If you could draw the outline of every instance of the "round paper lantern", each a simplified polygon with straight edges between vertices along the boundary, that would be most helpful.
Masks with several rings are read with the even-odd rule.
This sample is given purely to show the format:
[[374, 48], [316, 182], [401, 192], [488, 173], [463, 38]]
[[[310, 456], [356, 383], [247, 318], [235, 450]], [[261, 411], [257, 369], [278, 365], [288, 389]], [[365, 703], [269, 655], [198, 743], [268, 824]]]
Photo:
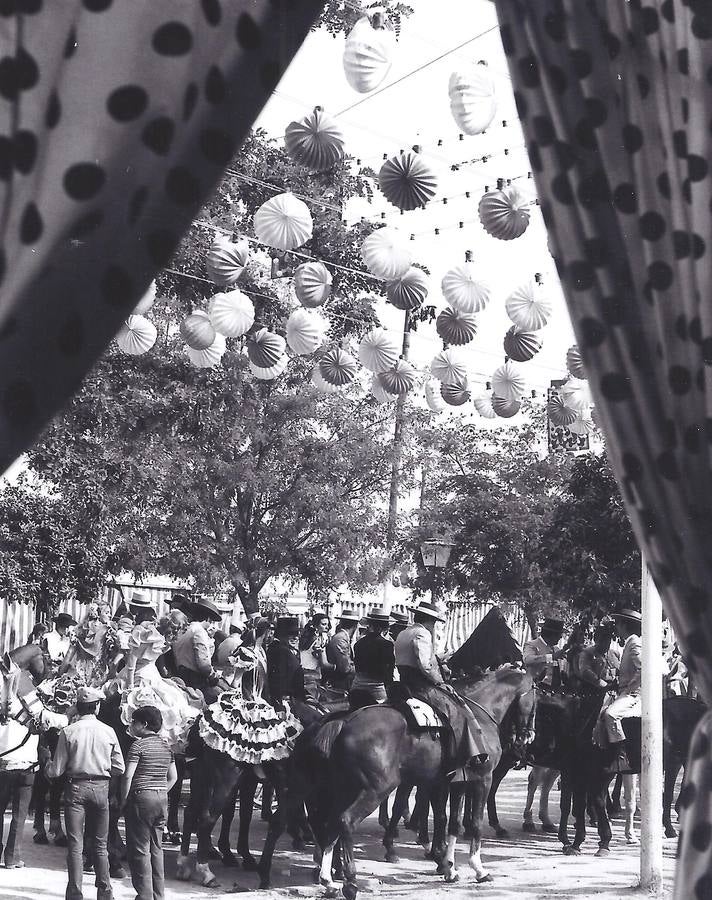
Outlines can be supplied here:
[[510, 240], [520, 237], [525, 231], [528, 226], [530, 217], [529, 208], [529, 202], [516, 186], [511, 185], [486, 193], [481, 199], [479, 205], [479, 218], [487, 233], [498, 239], [505, 240]]
[[584, 436], [592, 433], [594, 429], [594, 425], [591, 419], [579, 415], [573, 422], [566, 426], [569, 431], [574, 434], [580, 436]]
[[155, 301], [157, 288], [155, 279], [150, 284], [147, 290], [133, 311], [133, 315], [145, 315], [153, 306]]
[[316, 387], [321, 391], [325, 393], [337, 393], [341, 390], [339, 385], [332, 384], [326, 381], [321, 374], [319, 366], [316, 366], [312, 371], [311, 380], [315, 387]]
[[403, 310], [413, 310], [420, 307], [428, 295], [428, 282], [427, 277], [423, 271], [415, 267], [410, 267], [403, 276], [388, 283], [386, 291], [388, 301], [397, 308]]
[[494, 117], [496, 109], [495, 83], [483, 61], [477, 65], [452, 73], [449, 80], [448, 90], [452, 115], [460, 131], [469, 135], [481, 134], [488, 128]]
[[567, 352], [566, 359], [567, 368], [571, 376], [578, 379], [585, 379], [586, 375], [581, 354], [577, 345], [573, 345]]
[[254, 324], [255, 316], [254, 304], [251, 299], [240, 291], [236, 289], [231, 291], [214, 295], [208, 303], [208, 315], [211, 323], [216, 332], [226, 337], [236, 338], [245, 335]]
[[285, 135], [285, 146], [288, 153], [295, 162], [308, 168], [320, 172], [329, 169], [344, 158], [344, 138], [340, 128], [334, 119], [325, 114], [322, 108], [317, 106], [314, 111], [297, 121], [292, 121], [287, 127]]
[[426, 402], [430, 410], [437, 414], [441, 413], [445, 408], [446, 405], [440, 393], [440, 385], [435, 381], [428, 381], [425, 386], [425, 392]]
[[593, 401], [588, 382], [586, 380], [571, 377], [559, 390], [563, 401], [571, 408], [580, 413], [591, 405]]
[[187, 345], [194, 350], [204, 350], [211, 346], [215, 340], [216, 332], [207, 314], [201, 310], [197, 310], [183, 320], [180, 326], [180, 333]]
[[526, 382], [524, 377], [516, 365], [509, 361], [496, 369], [492, 377], [492, 383], [493, 393], [498, 397], [507, 401], [518, 400], [524, 395], [526, 388]]
[[434, 174], [416, 151], [412, 150], [390, 158], [381, 167], [378, 178], [381, 190], [388, 201], [400, 210], [408, 211], [425, 206], [435, 194], [437, 187], [437, 180]]
[[288, 346], [296, 355], [308, 355], [316, 351], [322, 344], [327, 324], [317, 315], [305, 309], [295, 309], [290, 315], [286, 324], [286, 338]]
[[371, 383], [371, 387], [370, 388], [372, 396], [380, 403], [391, 402], [395, 400], [397, 395], [386, 391], [381, 384], [377, 375], [375, 375]]
[[590, 411], [591, 419], [593, 423], [598, 430], [602, 430], [602, 426], [601, 417], [597, 407], [592, 407]]
[[308, 206], [288, 191], [273, 197], [261, 205], [255, 214], [253, 222], [256, 236], [263, 243], [271, 247], [286, 251], [297, 248], [311, 238], [313, 223]]
[[210, 368], [215, 366], [219, 363], [226, 348], [225, 337], [217, 333], [215, 339], [211, 346], [203, 350], [195, 350], [186, 346], [186, 351], [190, 360], [196, 367], [203, 368]]
[[274, 365], [267, 367], [259, 367], [250, 362], [249, 367], [251, 372], [257, 379], [266, 381], [273, 380], [283, 373], [287, 366], [288, 362], [288, 357], [284, 354]]
[[470, 398], [470, 392], [467, 385], [467, 380], [449, 384], [442, 384], [440, 390], [442, 399], [450, 406], [460, 406], [466, 403]]
[[391, 67], [396, 38], [392, 30], [384, 26], [382, 14], [374, 14], [371, 19], [365, 15], [357, 21], [346, 40], [343, 57], [344, 72], [349, 85], [355, 90], [361, 93], [367, 93], [374, 90], [382, 83]]
[[372, 274], [387, 281], [392, 281], [402, 278], [411, 266], [411, 254], [406, 242], [402, 235], [394, 229], [385, 227], [376, 230], [365, 239], [362, 245], [361, 254], [365, 264]]
[[467, 314], [478, 313], [485, 308], [490, 298], [490, 287], [478, 278], [475, 265], [471, 262], [467, 262], [448, 271], [444, 277], [441, 285], [443, 294], [450, 305], [458, 311]]
[[355, 359], [347, 352], [340, 347], [336, 346], [324, 353], [319, 363], [319, 369], [325, 381], [336, 386], [343, 386], [353, 381], [357, 371], [357, 364]]
[[541, 348], [543, 343], [536, 333], [532, 332], [519, 331], [516, 326], [512, 326], [507, 332], [504, 338], [503, 344], [505, 352], [510, 359], [520, 362], [525, 362], [532, 359]]
[[230, 286], [235, 284], [244, 270], [249, 257], [249, 242], [243, 238], [237, 242], [233, 242], [225, 235], [216, 235], [207, 255], [206, 265], [209, 276], [216, 284], [223, 286]]
[[474, 399], [474, 405], [480, 415], [487, 419], [493, 419], [497, 417], [497, 414], [494, 410], [491, 395], [485, 394]]
[[436, 318], [436, 331], [445, 343], [455, 345], [464, 345], [468, 343], [475, 337], [477, 330], [477, 321], [474, 314], [469, 314], [447, 307]]
[[140, 355], [151, 349], [157, 338], [157, 328], [151, 321], [140, 315], [130, 315], [123, 324], [116, 337], [117, 344], [122, 351], [131, 355]]
[[521, 402], [518, 400], [507, 400], [493, 394], [492, 399], [492, 407], [496, 415], [502, 418], [510, 418], [517, 414], [521, 407]]
[[565, 404], [561, 397], [554, 392], [547, 403], [547, 412], [552, 423], [556, 426], [562, 426], [566, 427], [576, 420], [578, 413], [573, 409]]
[[269, 331], [265, 328], [261, 328], [250, 336], [247, 346], [249, 361], [259, 368], [268, 368], [275, 365], [285, 353], [286, 341], [279, 335]]
[[467, 368], [466, 363], [460, 351], [448, 348], [436, 354], [431, 363], [431, 374], [444, 384], [452, 384], [465, 382], [467, 379]]
[[299, 302], [305, 307], [314, 308], [324, 304], [331, 292], [332, 280], [331, 274], [323, 263], [316, 261], [312, 261], [299, 265], [294, 274], [293, 286]]
[[552, 313], [552, 304], [542, 283], [532, 279], [515, 290], [506, 300], [505, 307], [508, 316], [521, 331], [538, 331], [546, 325]]
[[388, 393], [396, 395], [402, 395], [412, 390], [415, 383], [416, 373], [414, 368], [408, 361], [399, 358], [393, 368], [379, 374], [377, 378], [381, 385]]
[[358, 351], [360, 361], [365, 368], [374, 373], [383, 372], [394, 367], [399, 358], [401, 350], [401, 342], [397, 336], [383, 328], [377, 327], [370, 330], [361, 340]]

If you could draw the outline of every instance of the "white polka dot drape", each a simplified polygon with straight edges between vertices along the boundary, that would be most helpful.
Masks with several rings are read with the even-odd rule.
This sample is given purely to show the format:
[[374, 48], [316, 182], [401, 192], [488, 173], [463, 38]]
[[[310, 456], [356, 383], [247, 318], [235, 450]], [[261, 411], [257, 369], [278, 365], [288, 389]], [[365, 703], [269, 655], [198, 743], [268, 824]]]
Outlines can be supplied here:
[[13, 0], [0, 3], [0, 471], [5, 469], [71, 395], [135, 305], [157, 271], [167, 263], [182, 234], [208, 196], [321, 9], [319, 0]]
[[[639, 543], [645, 552], [668, 613], [700, 690], [712, 700], [712, 306], [712, 234], [710, 160], [712, 156], [712, 3], [700, 0], [643, 2], [639, 0], [495, 0], [519, 111], [554, 256], [606, 436], [608, 449]], [[681, 899], [712, 897], [712, 813], [709, 751], [710, 717], [704, 718], [693, 749], [675, 897]]]

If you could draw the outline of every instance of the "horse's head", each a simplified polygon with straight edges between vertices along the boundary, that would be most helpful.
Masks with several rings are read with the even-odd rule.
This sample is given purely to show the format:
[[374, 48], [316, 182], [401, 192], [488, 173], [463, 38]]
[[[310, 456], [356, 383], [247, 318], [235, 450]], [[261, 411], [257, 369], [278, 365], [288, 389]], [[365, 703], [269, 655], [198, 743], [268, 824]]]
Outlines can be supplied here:
[[512, 724], [513, 736], [512, 746], [515, 751], [523, 757], [527, 746], [534, 742], [535, 734], [537, 695], [535, 686], [531, 677], [527, 672], [522, 671], [520, 684], [510, 709], [510, 720]]

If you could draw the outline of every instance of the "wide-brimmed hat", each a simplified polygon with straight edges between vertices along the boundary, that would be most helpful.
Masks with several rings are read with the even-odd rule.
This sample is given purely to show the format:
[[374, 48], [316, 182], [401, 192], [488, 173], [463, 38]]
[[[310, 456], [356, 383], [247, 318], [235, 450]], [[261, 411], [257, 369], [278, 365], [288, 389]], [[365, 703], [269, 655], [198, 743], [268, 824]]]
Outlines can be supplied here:
[[339, 622], [352, 622], [356, 623], [360, 622], [362, 617], [352, 610], [347, 608], [344, 608], [338, 618]]
[[129, 605], [136, 608], [145, 609], [153, 609], [153, 606], [148, 595], [142, 592], [133, 592], [133, 593], [129, 601]]
[[446, 622], [446, 615], [432, 603], [426, 602], [421, 602], [414, 610], [415, 615], [423, 615], [441, 622]]
[[98, 689], [91, 686], [80, 686], [77, 691], [77, 703], [93, 703], [102, 701], [104, 698], [103, 694]]
[[297, 617], [289, 616], [279, 616], [276, 623], [275, 633], [277, 637], [290, 637], [299, 636], [299, 621]]
[[61, 627], [66, 626], [73, 626], [77, 625], [77, 621], [69, 614], [64, 612], [61, 612], [54, 617], [55, 624]]
[[390, 615], [386, 613], [382, 605], [373, 605], [368, 611], [365, 620], [368, 624], [380, 625], [386, 628], [390, 623]]
[[540, 632], [553, 632], [563, 634], [564, 628], [564, 622], [557, 618], [545, 617], [540, 626]]
[[195, 601], [191, 604], [191, 614], [195, 620], [208, 619], [218, 622], [222, 620], [222, 614], [214, 602], [208, 599], [201, 598]]
[[170, 598], [168, 602], [169, 609], [178, 609], [186, 614], [191, 605], [191, 601], [184, 593], [174, 593]]
[[642, 617], [641, 613], [632, 609], [626, 608], [612, 614], [614, 619], [626, 619], [640, 624], [642, 621]]
[[392, 625], [403, 626], [408, 626], [410, 623], [410, 618], [408, 613], [404, 613], [397, 611], [391, 611], [390, 617], [392, 621]]

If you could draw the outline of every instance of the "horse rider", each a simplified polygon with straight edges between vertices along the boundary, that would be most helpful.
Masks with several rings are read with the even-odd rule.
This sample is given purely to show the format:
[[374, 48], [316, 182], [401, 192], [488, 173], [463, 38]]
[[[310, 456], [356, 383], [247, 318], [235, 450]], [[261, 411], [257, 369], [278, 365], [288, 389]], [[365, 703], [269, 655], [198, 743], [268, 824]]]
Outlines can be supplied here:
[[234, 673], [234, 665], [229, 659], [239, 648], [242, 645], [245, 631], [244, 627], [241, 623], [230, 625], [230, 634], [217, 646], [214, 658], [216, 667], [221, 670], [224, 676], [231, 680]]
[[70, 647], [71, 638], [69, 628], [77, 625], [77, 621], [69, 614], [62, 612], [54, 617], [54, 628], [46, 634], [41, 646], [51, 664], [52, 672], [56, 674]]
[[336, 630], [327, 643], [326, 650], [327, 661], [331, 666], [330, 670], [325, 670], [325, 679], [331, 687], [337, 690], [348, 692], [355, 673], [352, 642], [361, 618], [351, 610], [343, 609]]
[[212, 634], [221, 620], [221, 615], [215, 604], [210, 599], [200, 599], [192, 604], [190, 611], [192, 620], [184, 632], [178, 635], [173, 645], [173, 653], [178, 675], [187, 686], [201, 690], [207, 704], [217, 701], [219, 675], [212, 663], [214, 644]]
[[435, 652], [434, 633], [437, 622], [445, 622], [445, 617], [432, 603], [421, 602], [414, 612], [414, 624], [403, 630], [398, 636], [395, 643], [395, 662], [399, 672], [401, 685], [413, 696], [431, 705], [449, 726], [452, 738], [443, 749], [445, 760], [445, 770], [448, 775], [459, 769], [485, 762], [488, 755], [481, 734], [481, 729], [473, 713], [451, 687], [444, 683]]
[[609, 652], [613, 631], [612, 623], [599, 623], [594, 632], [594, 642], [582, 649], [574, 660], [570, 678], [570, 686], [583, 696], [601, 701], [603, 692], [610, 689], [611, 683], [609, 667]]
[[283, 700], [303, 702], [305, 698], [304, 677], [298, 648], [300, 631], [298, 618], [291, 616], [280, 616], [277, 620], [274, 639], [266, 648], [267, 672], [267, 682], [269, 698], [274, 706], [279, 707]]
[[540, 627], [540, 635], [526, 642], [523, 649], [523, 660], [524, 666], [535, 682], [555, 690], [561, 686], [561, 670], [560, 661], [566, 656], [566, 648], [559, 646], [563, 634], [564, 626], [563, 621], [550, 617], [546, 617]]
[[369, 631], [354, 645], [354, 656], [355, 676], [349, 694], [350, 709], [354, 710], [361, 707], [385, 702], [387, 698], [387, 690], [393, 682], [393, 674], [395, 665], [394, 644], [387, 636], [390, 623], [390, 617], [381, 606], [372, 606], [365, 619]]
[[631, 609], [624, 609], [614, 615], [616, 629], [620, 637], [624, 642], [618, 678], [618, 689], [616, 699], [601, 711], [600, 721], [608, 741], [611, 759], [610, 772], [622, 772], [630, 769], [622, 722], [624, 718], [637, 717], [641, 716], [641, 699], [642, 641], [641, 636], [642, 618], [640, 613]]
[[320, 687], [322, 680], [322, 672], [332, 671], [333, 666], [328, 660], [326, 652], [331, 626], [330, 620], [326, 612], [316, 611], [302, 631], [300, 638], [299, 647], [301, 664], [304, 671], [305, 690], [308, 697], [318, 701]]
[[394, 643], [398, 635], [410, 625], [410, 618], [408, 614], [392, 610], [390, 614], [391, 623], [388, 630], [388, 636]]

